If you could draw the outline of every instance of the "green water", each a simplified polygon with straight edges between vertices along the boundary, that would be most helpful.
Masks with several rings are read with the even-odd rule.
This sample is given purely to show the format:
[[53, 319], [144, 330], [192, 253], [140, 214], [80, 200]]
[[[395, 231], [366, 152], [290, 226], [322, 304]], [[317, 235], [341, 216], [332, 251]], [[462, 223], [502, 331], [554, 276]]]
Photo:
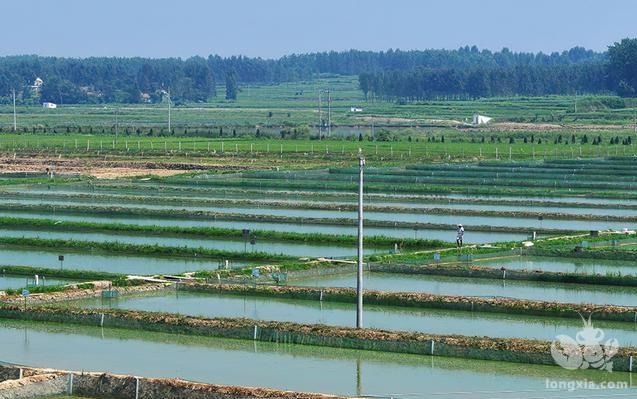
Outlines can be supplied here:
[[[53, 212], [22, 212], [0, 211], [0, 217], [27, 218], [100, 223], [117, 223], [150, 226], [207, 227], [277, 231], [287, 232], [335, 234], [356, 235], [357, 231], [354, 221], [349, 225], [337, 224], [307, 224], [228, 220], [208, 220], [179, 218], [164, 219], [160, 218], [111, 215], [107, 216], [91, 215], [87, 209], [87, 214], [79, 215], [62, 214]], [[370, 227], [366, 226], [365, 231], [365, 236], [386, 236], [400, 238], [410, 238], [439, 239], [445, 241], [455, 241], [455, 229], [437, 229], [415, 230], [410, 228]], [[470, 231], [465, 234], [465, 243], [489, 243], [501, 241], [518, 241], [526, 239], [528, 234], [497, 232]]]
[[[223, 259], [216, 260], [212, 259], [200, 260], [193, 258], [145, 257], [130, 255], [109, 255], [89, 251], [81, 252], [47, 251], [0, 246], [0, 268], [4, 265], [26, 266], [59, 269], [84, 270], [128, 274], [139, 274], [143, 275], [156, 274], [179, 274], [187, 271], [208, 270], [216, 270]], [[229, 267], [240, 267], [248, 265], [247, 262], [232, 261]], [[58, 255], [64, 255], [65, 259], [61, 266]]]
[[[563, 284], [543, 282], [511, 281], [496, 281], [488, 279], [480, 279], [384, 273], [374, 273], [365, 273], [364, 288], [374, 290], [408, 292], [423, 292], [442, 295], [455, 295], [489, 297], [503, 297], [572, 303], [611, 304], [629, 306], [637, 306], [637, 287], [614, 287], [590, 285]], [[295, 280], [293, 284], [321, 287], [354, 287], [356, 283], [355, 275], [345, 274], [299, 280]]]
[[594, 274], [599, 274], [603, 275], [610, 274], [633, 275], [637, 274], [637, 263], [629, 261], [623, 261], [588, 259], [561, 258], [539, 257], [513, 257], [494, 260], [476, 261], [477, 265], [499, 268], [504, 267], [508, 269], [514, 269], [537, 270], [559, 272]]
[[[556, 220], [544, 218], [541, 222], [535, 218], [527, 218], [492, 216], [474, 216], [441, 214], [411, 213], [398, 213], [370, 211], [365, 214], [366, 219], [399, 222], [408, 222], [454, 224], [460, 223], [468, 225], [484, 225], [531, 228], [555, 228], [587, 231], [592, 230], [617, 229], [629, 228], [637, 226], [637, 222], [632, 222], [571, 220]], [[83, 206], [88, 208], [96, 205], [115, 206], [124, 208], [171, 209], [182, 209], [190, 211], [198, 211], [247, 214], [254, 215], [266, 215], [289, 216], [312, 218], [344, 218], [355, 219], [357, 215], [355, 211], [300, 209], [291, 209], [271, 207], [194, 206], [167, 205], [149, 204], [129, 204], [113, 201], [98, 203], [49, 199], [45, 200], [33, 199], [11, 199], [2, 201], [9, 204], [53, 204]]]
[[[604, 373], [597, 371], [569, 371], [553, 366], [542, 366], [363, 351], [187, 336], [140, 331], [69, 325], [0, 320], [0, 351], [3, 361], [41, 367], [51, 367], [64, 369], [102, 371], [153, 377], [174, 377], [203, 382], [232, 385], [259, 386], [298, 391], [324, 392], [345, 395], [375, 395], [402, 398], [533, 398], [559, 394], [563, 397], [579, 397], [593, 392], [578, 390], [574, 392], [547, 390], [546, 379], [630, 382], [630, 375], [626, 373]], [[635, 391], [617, 391], [630, 393]]]
[[[236, 241], [216, 239], [206, 239], [145, 235], [114, 234], [91, 232], [70, 232], [35, 230], [13, 230], [1, 229], [0, 237], [18, 237], [50, 239], [57, 239], [100, 242], [115, 242], [140, 245], [154, 245], [174, 247], [183, 247], [213, 249], [240, 252], [264, 252], [272, 254], [281, 254], [295, 256], [324, 257], [344, 257], [357, 255], [355, 245], [348, 246], [316, 245], [301, 243], [267, 241], [257, 237], [255, 245], [241, 241]], [[367, 247], [366, 253], [371, 254], [388, 251], [387, 249], [373, 248]]]
[[[387, 198], [372, 197], [364, 199], [366, 204], [382, 207], [401, 207], [417, 209], [432, 208], [521, 212], [526, 211], [549, 213], [584, 214], [616, 216], [630, 216], [635, 214], [635, 210], [617, 208], [575, 207], [569, 206], [563, 203], [558, 206], [550, 205], [517, 205], [513, 202], [498, 204], [450, 203], [443, 198], [435, 200], [430, 199], [421, 202], [415, 201], [402, 201], [398, 198]], [[347, 205], [355, 205], [357, 200], [353, 197], [347, 198], [316, 199], [309, 196], [289, 196], [274, 195], [270, 192], [258, 193], [225, 194], [221, 195], [217, 193], [208, 197], [187, 195], [180, 193], [167, 196], [172, 202], [162, 201], [167, 195], [162, 193], [151, 193], [139, 189], [134, 195], [146, 197], [156, 204], [169, 204], [173, 206], [181, 206], [175, 201], [182, 198], [190, 201], [183, 202], [183, 206], [192, 206], [192, 200], [203, 200], [207, 201], [224, 200], [248, 200], [258, 203], [265, 203], [274, 201], [286, 203], [296, 206], [316, 204]], [[86, 198], [71, 196], [79, 193], [92, 196], [91, 201], [99, 203], [110, 203], [108, 202], [135, 204], [143, 203], [143, 200], [126, 198], [131, 194], [118, 191], [111, 193], [102, 192], [98, 193], [93, 192], [63, 191], [58, 190], [56, 193], [69, 195], [66, 201], [81, 202], [86, 201]], [[45, 191], [31, 191], [30, 194], [41, 194], [44, 201], [49, 192]], [[66, 200], [57, 197], [55, 201]]]
[[[354, 327], [356, 306], [351, 304], [302, 300], [279, 299], [259, 297], [195, 293], [172, 290], [157, 293], [122, 297], [115, 299], [91, 299], [69, 302], [70, 306], [98, 308], [113, 308], [173, 313], [207, 317], [243, 317], [262, 320], [288, 321], [309, 324], [322, 324]], [[552, 340], [559, 334], [574, 336], [584, 326], [581, 320], [499, 314], [462, 312], [430, 309], [419, 309], [371, 305], [366, 305], [364, 317], [366, 327], [389, 330], [414, 331], [448, 335], [453, 334], [510, 338], [520, 338]], [[637, 342], [637, 326], [633, 323], [611, 322], [594, 322], [595, 327], [603, 329], [607, 338], [617, 338], [621, 346], [635, 346]]]
[[[35, 285], [35, 279], [34, 275], [28, 276], [21, 276], [4, 274], [2, 271], [2, 266], [0, 266], [0, 290], [13, 289], [18, 289], [26, 287], [28, 285]], [[40, 275], [38, 285], [45, 286], [60, 285], [73, 283], [74, 281], [63, 279], [46, 277], [46, 275]]]

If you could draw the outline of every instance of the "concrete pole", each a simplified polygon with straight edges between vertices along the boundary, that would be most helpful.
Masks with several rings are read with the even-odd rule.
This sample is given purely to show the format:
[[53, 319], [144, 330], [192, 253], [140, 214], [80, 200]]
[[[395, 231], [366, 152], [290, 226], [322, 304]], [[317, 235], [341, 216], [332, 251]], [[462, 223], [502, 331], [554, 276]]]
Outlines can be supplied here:
[[329, 89], [327, 90], [328, 98], [328, 138], [331, 137], [331, 93]]
[[13, 89], [13, 130], [14, 132], [18, 131], [18, 120], [16, 116], [15, 107], [15, 89]]
[[167, 93], [168, 97], [168, 132], [170, 135], [171, 131], [171, 99], [170, 92], [168, 89]]
[[322, 92], [323, 91], [319, 90], [318, 97], [318, 135], [319, 141], [321, 138], [322, 128], [322, 124], [321, 105], [321, 98]]
[[357, 272], [357, 305], [356, 328], [363, 328], [363, 175], [365, 163], [365, 159], [360, 148], [359, 150], [359, 187], [358, 210], [358, 249], [357, 253], [358, 257]]

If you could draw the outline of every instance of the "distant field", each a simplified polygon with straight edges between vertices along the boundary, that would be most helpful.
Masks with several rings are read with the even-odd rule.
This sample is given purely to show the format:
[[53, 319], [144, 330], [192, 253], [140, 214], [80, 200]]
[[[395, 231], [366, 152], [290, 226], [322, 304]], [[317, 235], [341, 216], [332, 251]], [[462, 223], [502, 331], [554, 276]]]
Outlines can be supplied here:
[[231, 165], [250, 165], [255, 168], [289, 167], [304, 168], [340, 165], [350, 165], [356, 162], [359, 147], [368, 159], [378, 165], [398, 165], [421, 161], [478, 160], [535, 160], [586, 157], [637, 156], [635, 145], [609, 145], [606, 137], [601, 145], [570, 143], [556, 144], [552, 141], [546, 140], [539, 144], [516, 139], [512, 144], [507, 140], [493, 143], [489, 140], [472, 142], [470, 137], [464, 132], [448, 133], [445, 142], [410, 141], [406, 140], [383, 142], [348, 140], [311, 140], [238, 138], [212, 139], [197, 137], [119, 137], [116, 141], [114, 136], [67, 134], [52, 135], [38, 134], [21, 135], [5, 134], [0, 136], [0, 152], [5, 154], [7, 165], [11, 165], [14, 154], [27, 159], [36, 155], [53, 159], [61, 156], [100, 159], [126, 159], [141, 161], [198, 162]]
[[[299, 82], [274, 85], [243, 85], [237, 101], [229, 102], [223, 99], [224, 87], [218, 87], [219, 96], [207, 103], [191, 103], [172, 107], [171, 115], [172, 125], [176, 134], [219, 135], [219, 127], [226, 127], [225, 135], [231, 135], [234, 128], [236, 135], [254, 134], [257, 128], [262, 128], [264, 134], [277, 134], [282, 126], [309, 127], [314, 131], [318, 123], [318, 92], [329, 88], [331, 92], [332, 122], [335, 134], [351, 134], [351, 127], [370, 130], [372, 125], [398, 128], [421, 127], [430, 129], [470, 121], [473, 114], [478, 113], [494, 117], [496, 122], [539, 123], [582, 127], [634, 126], [635, 120], [634, 99], [623, 100], [616, 97], [588, 96], [569, 96], [490, 98], [471, 101], [451, 101], [447, 100], [402, 104], [391, 102], [366, 102], [354, 76], [319, 79], [313, 82]], [[76, 133], [114, 133], [116, 122], [120, 131], [135, 134], [138, 128], [143, 135], [167, 134], [168, 104], [148, 104], [130, 105], [122, 104], [70, 105], [60, 104], [57, 109], [44, 109], [38, 106], [17, 107], [19, 131], [33, 133], [34, 126], [39, 132], [60, 133]], [[0, 126], [5, 132], [13, 127], [12, 107], [4, 104], [0, 109]], [[323, 94], [323, 120], [327, 124], [327, 94]], [[363, 107], [363, 112], [350, 112], [350, 107]]]

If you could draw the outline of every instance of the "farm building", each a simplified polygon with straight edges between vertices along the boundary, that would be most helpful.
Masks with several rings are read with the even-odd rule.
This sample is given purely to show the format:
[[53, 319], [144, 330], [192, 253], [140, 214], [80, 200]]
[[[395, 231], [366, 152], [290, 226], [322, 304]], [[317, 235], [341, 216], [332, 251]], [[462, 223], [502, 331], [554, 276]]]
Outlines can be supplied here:
[[362, 112], [363, 110], [362, 108], [356, 107], [351, 107], [350, 110], [350, 112]]
[[493, 118], [477, 114], [474, 114], [472, 123], [475, 125], [488, 124]]
[[57, 108], [57, 104], [50, 102], [42, 102], [43, 108], [52, 109], [53, 109]]

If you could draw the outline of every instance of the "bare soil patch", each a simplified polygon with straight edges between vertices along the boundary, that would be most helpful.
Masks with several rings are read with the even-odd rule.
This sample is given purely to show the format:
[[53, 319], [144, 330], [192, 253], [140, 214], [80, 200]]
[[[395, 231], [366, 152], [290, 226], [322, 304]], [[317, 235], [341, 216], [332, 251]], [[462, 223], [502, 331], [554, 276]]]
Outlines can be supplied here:
[[189, 163], [139, 160], [141, 161], [96, 159], [36, 157], [25, 157], [0, 157], [0, 173], [19, 173], [23, 172], [38, 173], [45, 173], [47, 168], [53, 169], [56, 174], [73, 175], [88, 175], [98, 178], [109, 179], [147, 175], [167, 176], [200, 170], [234, 170], [241, 169], [240, 167], [221, 164], [197, 163]]

